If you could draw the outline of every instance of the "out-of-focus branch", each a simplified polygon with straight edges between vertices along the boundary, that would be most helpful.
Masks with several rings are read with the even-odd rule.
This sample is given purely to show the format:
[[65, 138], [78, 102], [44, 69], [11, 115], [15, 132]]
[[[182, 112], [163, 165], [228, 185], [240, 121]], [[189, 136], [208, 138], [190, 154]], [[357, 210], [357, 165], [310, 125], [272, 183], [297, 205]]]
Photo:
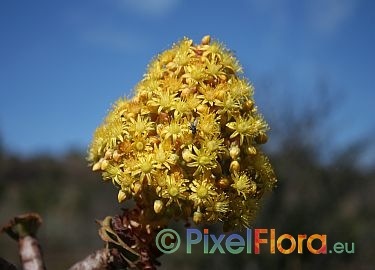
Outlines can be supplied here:
[[106, 249], [100, 249], [91, 254], [81, 261], [73, 265], [69, 270], [101, 270], [108, 269], [108, 265], [110, 260], [110, 255], [108, 250]]
[[9, 221], [8, 224], [1, 228], [1, 233], [5, 232], [12, 238], [18, 242], [19, 246], [19, 252], [22, 265], [24, 270], [46, 270], [44, 263], [40, 246], [36, 238], [36, 234], [38, 229], [42, 222], [41, 218], [38, 214], [34, 213], [27, 213], [16, 217]]

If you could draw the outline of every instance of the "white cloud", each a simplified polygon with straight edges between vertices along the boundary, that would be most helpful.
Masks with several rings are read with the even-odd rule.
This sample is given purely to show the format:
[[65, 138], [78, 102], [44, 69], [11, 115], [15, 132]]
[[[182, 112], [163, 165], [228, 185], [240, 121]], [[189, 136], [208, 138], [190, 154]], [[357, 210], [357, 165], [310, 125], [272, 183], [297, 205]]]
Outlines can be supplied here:
[[309, 22], [311, 25], [313, 30], [323, 34], [332, 34], [337, 31], [340, 30], [344, 23], [355, 13], [358, 2], [357, 0], [316, 0], [310, 2], [308, 13], [309, 17]]
[[159, 17], [164, 16], [173, 10], [177, 6], [180, 1], [181, 0], [116, 0], [119, 5], [119, 7], [126, 10], [130, 10], [139, 14], [140, 15], [146, 16]]

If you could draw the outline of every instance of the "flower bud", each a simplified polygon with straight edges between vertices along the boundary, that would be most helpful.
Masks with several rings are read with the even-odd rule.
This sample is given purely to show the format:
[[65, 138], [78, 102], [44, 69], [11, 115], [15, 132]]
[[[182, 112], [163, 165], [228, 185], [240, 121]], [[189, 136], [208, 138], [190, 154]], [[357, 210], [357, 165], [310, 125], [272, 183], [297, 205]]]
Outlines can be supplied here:
[[118, 202], [120, 203], [126, 199], [126, 193], [124, 191], [120, 190], [118, 193]]
[[230, 180], [228, 178], [224, 177], [218, 180], [220, 181], [217, 182], [217, 186], [224, 190], [228, 188], [230, 185]]
[[208, 107], [207, 105], [203, 104], [199, 104], [196, 108], [199, 113], [203, 113], [207, 111]]
[[155, 200], [154, 203], [154, 210], [156, 214], [160, 213], [162, 211], [164, 204], [161, 200]]
[[192, 94], [192, 90], [188, 88], [185, 88], [181, 90], [181, 97], [185, 98], [189, 95]]
[[264, 132], [260, 132], [255, 138], [256, 143], [261, 144], [263, 144], [267, 142], [268, 141], [268, 137]]
[[255, 147], [254, 146], [250, 146], [246, 148], [246, 150], [247, 154], [252, 155], [256, 155], [257, 151]]
[[237, 172], [237, 174], [240, 170], [240, 165], [238, 161], [236, 160], [235, 160], [231, 162], [230, 167], [229, 169], [231, 173]]
[[105, 157], [103, 158], [108, 159], [112, 159], [113, 150], [109, 149], [105, 152]]
[[193, 156], [191, 151], [188, 149], [184, 149], [182, 152], [182, 156], [184, 160], [184, 161], [189, 162], [193, 161], [192, 160], [192, 156]]
[[103, 171], [108, 167], [109, 161], [107, 160], [103, 160], [101, 163], [101, 170], [103, 170]]
[[113, 160], [117, 162], [118, 162], [121, 156], [121, 154], [117, 151], [119, 150], [115, 150], [113, 153]]
[[248, 100], [243, 103], [243, 108], [248, 111], [251, 111], [254, 107], [254, 102], [252, 100]]
[[164, 112], [160, 112], [159, 115], [159, 122], [161, 123], [165, 123], [169, 122], [169, 116], [168, 114]]
[[176, 68], [176, 63], [172, 62], [169, 62], [166, 66], [167, 69], [172, 69]]
[[101, 169], [101, 161], [99, 161], [95, 163], [92, 168], [93, 171], [97, 171]]
[[231, 146], [229, 150], [230, 155], [233, 160], [237, 159], [238, 155], [239, 157], [240, 152], [240, 148], [238, 147], [239, 146], [235, 144]]
[[134, 183], [134, 185], [133, 190], [135, 195], [136, 195], [141, 191], [142, 185], [138, 182]]
[[222, 82], [228, 81], [227, 80], [227, 76], [223, 74], [221, 74], [217, 77], [219, 77]]
[[201, 41], [201, 44], [204, 45], [208, 45], [210, 43], [211, 39], [210, 35], [207, 35], [203, 37]]
[[196, 210], [193, 214], [193, 219], [194, 223], [199, 224], [201, 222], [203, 218], [203, 214], [201, 212], [197, 211]]

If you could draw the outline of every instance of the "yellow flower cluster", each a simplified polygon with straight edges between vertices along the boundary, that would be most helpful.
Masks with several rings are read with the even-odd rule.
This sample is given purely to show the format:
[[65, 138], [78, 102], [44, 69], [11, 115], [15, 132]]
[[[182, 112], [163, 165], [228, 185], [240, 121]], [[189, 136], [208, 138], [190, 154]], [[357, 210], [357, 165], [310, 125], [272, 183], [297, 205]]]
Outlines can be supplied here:
[[231, 52], [218, 42], [211, 42], [210, 36], [205, 36], [199, 44], [193, 44], [192, 40], [185, 38], [170, 49], [160, 54], [151, 62], [143, 79], [136, 87], [133, 99], [119, 99], [102, 124], [95, 132], [88, 156], [94, 170], [102, 171], [104, 180], [110, 180], [119, 188], [118, 197], [119, 203], [129, 198], [148, 211], [148, 215], [160, 222], [166, 222], [172, 218], [192, 218], [195, 223], [223, 221], [225, 229], [248, 227], [255, 216], [259, 202], [265, 191], [270, 191], [277, 181], [267, 157], [259, 150], [259, 145], [267, 141], [266, 131], [268, 127], [254, 104], [252, 84], [240, 76], [243, 70]]

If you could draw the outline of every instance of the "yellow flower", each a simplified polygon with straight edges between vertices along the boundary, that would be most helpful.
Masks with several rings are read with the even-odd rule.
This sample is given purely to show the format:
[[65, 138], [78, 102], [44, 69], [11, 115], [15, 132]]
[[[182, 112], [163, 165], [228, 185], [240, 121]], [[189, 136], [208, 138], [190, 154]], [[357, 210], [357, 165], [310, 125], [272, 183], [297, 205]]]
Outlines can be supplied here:
[[166, 65], [171, 62], [172, 62], [176, 55], [176, 50], [172, 49], [171, 50], [167, 50], [162, 53], [158, 56], [158, 59], [161, 65]]
[[187, 99], [176, 98], [171, 105], [171, 110], [174, 110], [174, 118], [183, 117], [191, 114], [192, 111], [189, 105], [186, 100]]
[[167, 89], [172, 95], [175, 94], [185, 86], [182, 81], [175, 76], [169, 77], [171, 76], [166, 76], [162, 82], [161, 82], [164, 89]]
[[244, 141], [245, 138], [251, 139], [255, 138], [255, 136], [259, 134], [260, 131], [264, 131], [266, 130], [268, 126], [267, 125], [261, 118], [257, 117], [248, 116], [246, 117], [238, 116], [235, 122], [231, 122], [227, 124], [226, 125], [226, 126], [235, 131], [231, 134], [230, 138], [234, 138], [237, 136], [241, 137], [240, 138], [240, 144], [242, 145]]
[[150, 121], [151, 120], [147, 117], [142, 117], [142, 116], [138, 114], [137, 119], [132, 118], [130, 119], [130, 123], [127, 124], [127, 129], [130, 135], [134, 137], [146, 135], [151, 131], [154, 130], [154, 123]]
[[200, 113], [198, 120], [198, 126], [197, 124], [198, 132], [200, 133], [204, 133], [200, 135], [203, 137], [208, 136], [214, 136], [218, 135], [221, 131], [219, 119], [220, 119], [220, 116], [211, 113], [210, 114], [208, 110], [203, 113]]
[[161, 91], [147, 103], [149, 106], [153, 106], [158, 107], [158, 113], [160, 113], [162, 111], [168, 112], [175, 99], [176, 94], [170, 94], [169, 90], [165, 90], [167, 91]]
[[208, 136], [204, 137], [203, 141], [201, 141], [202, 147], [203, 148], [207, 150], [208, 152], [215, 153], [219, 154], [224, 152], [225, 151], [225, 147], [223, 143], [224, 141], [224, 139], [219, 137], [219, 135], [217, 135], [213, 134], [212, 136]]
[[240, 105], [239, 100], [234, 99], [230, 94], [230, 93], [225, 92], [225, 96], [223, 100], [221, 101], [217, 101], [216, 104], [219, 108], [218, 110], [218, 114], [223, 115], [221, 114], [226, 114], [228, 115], [228, 119], [230, 119], [233, 114], [237, 114], [239, 113]]
[[252, 199], [243, 200], [237, 197], [238, 198], [230, 198], [230, 203], [229, 207], [235, 207], [237, 211], [231, 211], [229, 217], [224, 225], [224, 229], [232, 230], [238, 228], [242, 229], [243, 228], [249, 228], [254, 220], [256, 216], [257, 212], [259, 208], [259, 201]]
[[189, 200], [192, 200], [194, 203], [194, 207], [196, 207], [203, 204], [208, 201], [208, 199], [212, 196], [216, 196], [218, 195], [216, 191], [214, 186], [210, 180], [204, 177], [202, 177], [198, 180], [193, 180], [193, 182], [189, 185], [190, 189], [192, 192], [190, 196], [189, 195]]
[[209, 75], [213, 77], [213, 79], [218, 79], [216, 78], [223, 76], [221, 75], [225, 75], [225, 71], [224, 73], [222, 69], [224, 67], [220, 64], [214, 63], [216, 62], [211, 62], [207, 60], [207, 64], [206, 71]]
[[144, 76], [147, 78], [152, 80], [156, 79], [161, 79], [163, 75], [164, 70], [162, 66], [158, 61], [153, 61], [153, 62], [149, 64], [148, 71], [148, 73]]
[[196, 95], [191, 94], [186, 97], [186, 103], [191, 111], [196, 110], [196, 109], [201, 102], [197, 97], [197, 95]]
[[139, 136], [133, 137], [132, 149], [137, 152], [150, 151], [152, 148], [150, 144], [149, 138], [147, 136], [143, 135], [144, 136]]
[[104, 180], [112, 180], [113, 183], [117, 183], [117, 184], [121, 183], [121, 180], [123, 172], [122, 168], [114, 164], [108, 163], [106, 167], [104, 172], [102, 174]]
[[162, 169], [165, 167], [170, 170], [171, 168], [170, 166], [174, 164], [175, 164], [176, 160], [175, 159], [172, 155], [172, 151], [167, 149], [170, 147], [168, 146], [165, 147], [166, 144], [161, 143], [157, 146], [158, 145], [154, 144], [154, 155], [156, 164], [156, 168], [161, 169]]
[[251, 97], [254, 93], [254, 89], [253, 88], [247, 81], [243, 79], [244, 80], [231, 80], [230, 82], [230, 86], [229, 88], [230, 94], [234, 99], [241, 100]]
[[175, 174], [171, 174], [173, 175], [166, 175], [166, 187], [162, 192], [162, 197], [168, 199], [168, 201], [165, 206], [169, 206], [173, 201], [179, 205], [179, 200], [185, 200], [186, 198], [185, 192], [187, 191], [186, 183], [187, 181], [186, 179], [178, 178], [176, 180]]
[[191, 58], [188, 52], [180, 52], [176, 54], [176, 57], [175, 57], [173, 62], [178, 66], [178, 72], [180, 72], [183, 67], [188, 65], [190, 61], [190, 57]]
[[192, 84], [195, 85], [197, 84], [206, 78], [207, 78], [207, 74], [205, 70], [205, 66], [202, 64], [198, 64], [194, 65], [188, 66], [187, 65], [186, 72], [183, 76], [182, 74], [182, 78], [186, 79], [187, 82]]
[[148, 179], [147, 180], [148, 185], [151, 185], [152, 179], [151, 177], [155, 172], [156, 163], [154, 159], [153, 160], [153, 155], [149, 155], [145, 156], [140, 156], [138, 160], [137, 168], [136, 169], [132, 171], [132, 175], [135, 176], [140, 174], [139, 180], [140, 178], [141, 183], [143, 183], [144, 179]]
[[248, 176], [245, 173], [239, 174], [235, 172], [232, 176], [232, 178], [234, 182], [231, 186], [237, 191], [238, 195], [242, 195], [246, 200], [246, 194], [252, 193], [253, 194], [255, 193], [256, 189], [256, 184], [254, 181], [250, 180]]
[[222, 57], [223, 53], [223, 47], [220, 43], [216, 42], [211, 43], [213, 44], [202, 46], [203, 50], [203, 57], [205, 57], [211, 61], [220, 61]]
[[191, 157], [193, 161], [187, 164], [188, 167], [197, 167], [195, 173], [194, 171], [194, 176], [216, 167], [217, 166], [216, 159], [216, 153], [208, 152], [207, 150], [203, 149], [199, 149], [195, 146], [193, 146], [194, 153]]
[[207, 217], [207, 221], [213, 222], [218, 221], [222, 221], [223, 215], [229, 211], [229, 200], [225, 197], [224, 193], [221, 193], [220, 195], [209, 197], [205, 204], [205, 210]]
[[206, 86], [200, 87], [199, 92], [202, 94], [200, 95], [196, 96], [202, 100], [202, 104], [206, 104], [207, 103], [211, 106], [220, 101], [216, 98], [217, 96], [217, 91], [214, 87], [213, 89], [211, 86], [204, 85]]
[[175, 141], [183, 136], [183, 133], [187, 133], [189, 129], [188, 126], [186, 119], [180, 118], [175, 118], [177, 119], [172, 119], [169, 125], [164, 126], [164, 127], [161, 132], [161, 136], [166, 140], [170, 138], [172, 138], [173, 143]]
[[232, 54], [228, 53], [224, 53], [222, 56], [222, 63], [225, 69], [229, 70], [233, 73], [243, 73], [241, 65], [239, 63]]

